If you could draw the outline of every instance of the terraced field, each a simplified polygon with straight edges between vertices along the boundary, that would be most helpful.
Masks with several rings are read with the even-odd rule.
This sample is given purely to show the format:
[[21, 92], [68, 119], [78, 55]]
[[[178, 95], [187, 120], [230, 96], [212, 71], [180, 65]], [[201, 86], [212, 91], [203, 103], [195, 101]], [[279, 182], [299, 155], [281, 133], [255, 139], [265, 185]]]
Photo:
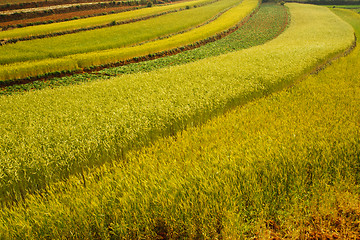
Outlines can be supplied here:
[[[355, 12], [333, 9], [341, 18], [325, 7], [299, 4], [286, 4], [286, 9], [279, 5], [265, 5], [241, 27], [227, 37], [196, 49], [168, 57], [56, 80], [71, 85], [48, 89], [46, 82], [41, 82], [46, 89], [9, 96], [0, 96], [0, 195], [2, 207], [0, 213], [0, 239], [201, 239], [336, 238], [357, 237], [360, 233], [357, 223], [360, 219], [359, 196], [359, 95], [359, 48], [319, 73], [329, 59], [341, 56], [355, 46], [354, 30], [360, 34], [360, 18]], [[234, 6], [207, 24], [186, 32], [129, 48], [129, 56], [134, 57], [134, 50], [147, 51], [151, 54], [205, 39], [236, 25], [256, 8], [257, 2], [247, 1], [232, 5], [227, 1], [228, 6]], [[94, 55], [99, 59], [82, 59], [83, 67], [113, 62], [120, 59], [111, 49]], [[227, 8], [220, 1], [200, 8], [219, 6], [218, 13]], [[74, 86], [71, 79], [92, 78]], [[29, 88], [35, 87], [36, 81], [28, 84]], [[178, 14], [195, 10], [191, 8]], [[308, 75], [315, 71], [318, 75]]]
[[[243, 1], [240, 5], [236, 4], [239, 1], [229, 0], [223, 0], [200, 8], [196, 8], [166, 15], [144, 21], [102, 29], [56, 37], [49, 39], [40, 39], [2, 46], [1, 49], [4, 54], [0, 58], [1, 65], [0, 70], [0, 76], [2, 81], [12, 80], [16, 78], [22, 78], [59, 71], [77, 70], [90, 67], [96, 65], [107, 64], [155, 53], [194, 43], [220, 33], [232, 27], [253, 11], [257, 5], [257, 1], [251, 0]], [[136, 46], [124, 48], [129, 45], [149, 40], [176, 32], [186, 30], [214, 17], [214, 13], [224, 10], [230, 6], [235, 6], [220, 16], [204, 25], [185, 32], [162, 40]], [[165, 21], [175, 23], [167, 25], [161, 24]], [[181, 21], [174, 21], [181, 18], [185, 20]], [[129, 27], [132, 31], [129, 34]], [[192, 17], [196, 14], [196, 18]]]
[[187, 63], [213, 56], [215, 56], [253, 46], [262, 44], [267, 41], [272, 39], [285, 30], [290, 19], [287, 9], [279, 5], [269, 4], [263, 4], [258, 12], [245, 24], [236, 31], [223, 39], [213, 42], [192, 50], [182, 52], [178, 54], [149, 61], [134, 63], [123, 66], [112, 68], [108, 68], [92, 74], [81, 74], [60, 78], [56, 78], [45, 81], [36, 81], [32, 83], [11, 86], [2, 88], [0, 94], [9, 95], [17, 92], [33, 90], [79, 83], [107, 79], [112, 76], [148, 71], [166, 67], [170, 65], [178, 65]]
[[[41, 35], [45, 37], [51, 34], [57, 34], [66, 32], [71, 33], [74, 31], [82, 29], [84, 30], [89, 29], [96, 27], [111, 25], [116, 25], [117, 21], [118, 22], [136, 21], [135, 20], [166, 13], [170, 11], [176, 11], [187, 8], [185, 6], [192, 7], [213, 2], [208, 0], [200, 0], [196, 1], [186, 2], [176, 4], [158, 7], [149, 8], [137, 10], [122, 13], [107, 15], [99, 17], [82, 19], [71, 21], [52, 24], [37, 26], [33, 26], [24, 28], [16, 29], [5, 31], [0, 32], [0, 39], [6, 40], [8, 41], [16, 39], [27, 38], [33, 37]], [[203, 11], [207, 11], [204, 8]]]

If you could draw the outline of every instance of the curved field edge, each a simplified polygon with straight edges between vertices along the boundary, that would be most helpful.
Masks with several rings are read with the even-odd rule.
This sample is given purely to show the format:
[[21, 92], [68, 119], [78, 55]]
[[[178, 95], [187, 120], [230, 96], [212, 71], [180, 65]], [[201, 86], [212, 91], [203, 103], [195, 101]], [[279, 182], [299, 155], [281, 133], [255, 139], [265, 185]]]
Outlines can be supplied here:
[[30, 39], [39, 35], [42, 37], [51, 36], [50, 34], [55, 35], [61, 33], [72, 33], [79, 29], [83, 31], [96, 28], [109, 26], [145, 19], [156, 16], [160, 14], [164, 14], [185, 9], [187, 7], [192, 7], [210, 3], [214, 0], [198, 0], [196, 1], [190, 1], [155, 7], [136, 10], [120, 13], [83, 19], [74, 20], [70, 21], [39, 26], [32, 26], [18, 29], [14, 29], [0, 32], [0, 43], [5, 41], [10, 42], [20, 39]]
[[0, 155], [2, 160], [0, 164], [0, 190], [3, 201], [23, 198], [26, 191], [35, 191], [46, 187], [49, 183], [67, 178], [72, 174], [81, 172], [92, 166], [98, 165], [111, 160], [124, 158], [127, 151], [141, 147], [163, 136], [173, 135], [185, 128], [206, 121], [211, 117], [232, 107], [244, 104], [256, 98], [261, 97], [291, 84], [296, 79], [324, 60], [348, 48], [353, 40], [353, 31], [350, 25], [344, 22], [326, 8], [296, 4], [289, 4], [292, 21], [288, 29], [280, 36], [264, 45], [176, 67], [172, 67], [148, 73], [128, 75], [101, 82], [41, 91], [15, 96], [0, 96]]
[[[294, 239], [355, 239], [360, 233], [358, 222], [360, 218], [359, 185], [360, 180], [359, 147], [360, 87], [359, 46], [350, 55], [334, 62], [331, 66], [293, 87], [228, 112], [199, 127], [189, 129], [169, 138], [162, 139], [147, 148], [129, 153], [126, 161], [112, 165], [108, 164], [85, 175], [86, 188], [82, 187], [82, 179], [72, 178], [69, 182], [50, 187], [45, 197], [33, 195], [27, 200], [26, 205], [2, 210], [0, 217], [1, 237], [11, 239], [41, 239], [45, 237], [79, 239], [93, 237], [99, 239], [119, 238], [130, 239], [248, 239], [252, 238], [261, 239], [279, 238]], [[360, 34], [360, 17], [343, 12], [342, 17], [350, 19], [358, 35]]]
[[122, 66], [113, 68], [109, 68], [90, 74], [80, 74], [59, 78], [50, 79], [43, 81], [37, 81], [30, 83], [11, 86], [0, 88], [0, 95], [8, 95], [21, 92], [33, 90], [38, 90], [50, 87], [57, 87], [93, 81], [104, 80], [116, 75], [143, 72], [148, 72], [153, 70], [175, 65], [179, 65], [203, 59], [208, 57], [215, 56], [251, 47], [262, 44], [276, 37], [284, 31], [288, 25], [290, 18], [287, 7], [276, 4], [261, 4], [260, 9], [247, 21], [239, 29], [227, 36], [219, 40], [207, 44], [192, 50], [184, 51], [175, 55], [160, 58], [143, 62], [129, 64]]
[[227, 11], [215, 20], [206, 25], [181, 34], [169, 38], [143, 44], [138, 46], [113, 49], [81, 54], [76, 54], [55, 59], [43, 60], [5, 65], [0, 67], [0, 77], [3, 82], [12, 82], [8, 79], [25, 78], [33, 76], [60, 71], [69, 71], [82, 70], [93, 66], [110, 64], [144, 56], [157, 53], [161, 54], [165, 51], [170, 51], [175, 50], [182, 46], [191, 45], [188, 47], [196, 47], [199, 40], [208, 41], [217, 34], [221, 35], [222, 32], [227, 30], [237, 24], [254, 10], [260, 4], [255, 0], [244, 0], [243, 2]]

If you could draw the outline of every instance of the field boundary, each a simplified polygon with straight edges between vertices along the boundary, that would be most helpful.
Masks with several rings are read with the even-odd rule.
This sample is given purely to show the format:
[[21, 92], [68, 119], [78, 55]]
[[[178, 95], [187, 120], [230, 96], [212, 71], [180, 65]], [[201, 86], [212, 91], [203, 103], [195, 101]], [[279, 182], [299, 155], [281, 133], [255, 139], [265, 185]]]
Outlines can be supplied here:
[[0, 7], [0, 11], [12, 10], [21, 9], [31, 8], [42, 7], [54, 6], [58, 5], [69, 4], [90, 3], [103, 2], [110, 2], [113, 0], [49, 0], [51, 1], [46, 0], [44, 1], [33, 2], [15, 3], [1, 4]]

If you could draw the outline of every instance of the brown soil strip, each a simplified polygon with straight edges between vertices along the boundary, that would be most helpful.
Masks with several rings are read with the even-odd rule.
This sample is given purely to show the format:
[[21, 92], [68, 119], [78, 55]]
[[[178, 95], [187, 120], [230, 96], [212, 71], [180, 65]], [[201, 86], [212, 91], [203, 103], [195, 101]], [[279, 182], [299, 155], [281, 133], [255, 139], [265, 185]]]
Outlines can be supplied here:
[[[140, 2], [131, 1], [127, 2], [113, 1], [112, 2], [98, 3], [82, 5], [73, 5], [63, 8], [48, 9], [48, 10], [39, 11], [33, 12], [35, 11], [27, 12], [18, 12], [8, 15], [0, 14], [0, 22], [5, 22], [17, 20], [47, 16], [55, 14], [60, 14], [72, 12], [76, 12], [88, 10], [102, 9], [107, 8], [113, 7], [128, 6], [140, 6], [141, 4]], [[144, 3], [141, 5], [145, 5], [145, 3]]]
[[[107, 7], [98, 9], [94, 9], [81, 11], [71, 11], [66, 13], [62, 13], [49, 15], [38, 17], [22, 19], [11, 20], [3, 22], [0, 21], [0, 30], [6, 30], [12, 28], [17, 28], [36, 25], [52, 23], [53, 22], [60, 22], [72, 20], [75, 18], [82, 18], [80, 19], [91, 17], [99, 16], [109, 14], [114, 14], [118, 13], [147, 7], [146, 5], [142, 5], [130, 6], [127, 5], [121, 6], [122, 5], [114, 7]], [[173, 2], [165, 3], [166, 5], [175, 3], [186, 2], [190, 0], [180, 0], [178, 1], [174, 0]], [[160, 0], [154, 5], [163, 5]]]
[[71, 4], [53, 5], [55, 6], [39, 7], [29, 8], [10, 10], [0, 11], [0, 15], [10, 15], [16, 13], [21, 13], [34, 12], [38, 12], [52, 10], [61, 9], [79, 6], [93, 5], [99, 3], [93, 2], [89, 3], [85, 3]]
[[84, 11], [76, 12], [72, 12], [60, 14], [55, 14], [47, 16], [28, 19], [24, 19], [5, 22], [0, 22], [0, 27], [16, 28], [16, 25], [20, 24], [21, 25], [25, 26], [29, 24], [30, 23], [45, 23], [49, 21], [60, 22], [67, 20], [70, 20], [76, 17], [83, 18], [92, 17], [96, 16], [101, 15], [104, 13], [110, 13], [113, 11], [116, 13], [137, 9], [133, 6], [119, 6], [121, 7], [116, 7], [101, 9], [88, 10]]
[[[280, 222], [272, 219], [265, 221], [265, 226], [262, 230], [255, 233], [254, 240], [267, 239], [277, 240], [290, 239], [290, 236], [299, 236], [295, 239], [318, 240], [340, 240], [345, 239], [360, 240], [360, 206], [358, 202], [359, 196], [358, 194], [353, 194], [354, 200], [347, 200], [344, 198], [336, 196], [336, 201], [333, 207], [327, 209], [328, 213], [318, 209], [321, 202], [316, 205], [307, 206], [307, 211], [311, 210], [307, 217], [304, 219], [286, 219], [285, 224], [288, 220], [292, 223], [290, 228]], [[344, 193], [337, 191], [337, 194], [344, 196]]]
[[140, 18], [131, 19], [118, 22], [115, 22], [107, 24], [89, 27], [65, 31], [52, 33], [48, 34], [39, 35], [26, 37], [19, 38], [15, 38], [8, 40], [0, 40], [0, 46], [11, 43], [15, 43], [21, 41], [25, 41], [37, 39], [41, 39], [50, 37], [54, 37], [69, 34], [77, 33], [79, 32], [93, 30], [98, 29], [115, 26], [118, 25], [122, 25], [135, 22], [149, 19], [164, 15], [171, 13], [181, 11], [186, 9], [180, 9], [178, 10], [173, 10], [152, 15], [147, 16]]
[[[180, 11], [186, 10], [186, 8], [181, 8], [183, 9], [176, 9], [158, 13], [159, 14], [155, 14], [143, 17], [131, 19], [126, 20], [117, 22], [112, 22], [107, 24], [88, 27], [87, 27], [59, 32], [56, 32], [47, 34], [32, 36], [18, 38], [14, 38], [7, 40], [1, 40], [0, 38], [0, 46], [5, 45], [11, 43], [15, 43], [21, 41], [25, 41], [37, 39], [41, 39], [50, 37], [54, 37], [63, 35], [76, 33], [79, 32], [93, 30], [98, 29], [115, 26], [118, 25], [122, 25], [139, 21], [141, 21], [172, 13]], [[218, 17], [224, 12], [228, 10], [224, 10], [209, 21], [205, 23], [198, 26], [197, 27], [207, 24], [211, 21], [215, 20]], [[215, 0], [213, 1], [204, 3], [197, 6], [199, 7], [211, 4], [218, 1], [219, 0]], [[194, 28], [190, 28], [190, 29], [177, 33], [176, 34], [178, 34], [183, 33], [192, 29]], [[167, 36], [164, 38], [169, 37], [175, 35], [175, 34], [172, 34]], [[165, 37], [160, 37], [154, 40], [158, 40], [163, 38]]]
[[42, 7], [47, 7], [60, 5], [67, 4], [76, 4], [89, 3], [104, 2], [108, 2], [113, 0], [50, 0], [46, 1], [42, 0], [32, 0], [27, 1], [23, 0], [24, 1], [0, 1], [0, 11], [12, 10], [19, 9], [35, 8]]

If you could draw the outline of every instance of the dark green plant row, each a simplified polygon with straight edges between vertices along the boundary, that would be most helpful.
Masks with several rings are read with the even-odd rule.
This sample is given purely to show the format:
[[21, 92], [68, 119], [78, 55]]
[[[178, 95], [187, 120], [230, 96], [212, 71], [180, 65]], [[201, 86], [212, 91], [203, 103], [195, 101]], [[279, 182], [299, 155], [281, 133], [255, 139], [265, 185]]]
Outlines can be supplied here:
[[[0, 89], [0, 95], [8, 95], [28, 91], [69, 85], [92, 81], [108, 79], [112, 76], [116, 76], [122, 74], [129, 74], [139, 72], [145, 72], [173, 65], [178, 65], [183, 64], [213, 56], [217, 56], [221, 54], [239, 50], [262, 44], [274, 38], [282, 32], [286, 27], [289, 21], [289, 16], [286, 8], [275, 4], [262, 4], [258, 12], [253, 16], [242, 26], [237, 30], [229, 35], [219, 40], [207, 44], [200, 47], [194, 45], [195, 49], [184, 51], [186, 48], [179, 48], [180, 53], [170, 56], [165, 56], [171, 54], [163, 52], [158, 55], [154, 54], [144, 57], [144, 59], [140, 58], [133, 59], [132, 63], [126, 65], [104, 69], [93, 73], [82, 73], [71, 76], [57, 77], [41, 81], [35, 81], [24, 84], [18, 84], [11, 86], [4, 87]], [[63, 76], [71, 73], [67, 72], [57, 72], [56, 76]], [[93, 71], [97, 69], [93, 67], [88, 70]], [[100, 66], [101, 69], [109, 66]], [[144, 61], [146, 57], [148, 61]]]

